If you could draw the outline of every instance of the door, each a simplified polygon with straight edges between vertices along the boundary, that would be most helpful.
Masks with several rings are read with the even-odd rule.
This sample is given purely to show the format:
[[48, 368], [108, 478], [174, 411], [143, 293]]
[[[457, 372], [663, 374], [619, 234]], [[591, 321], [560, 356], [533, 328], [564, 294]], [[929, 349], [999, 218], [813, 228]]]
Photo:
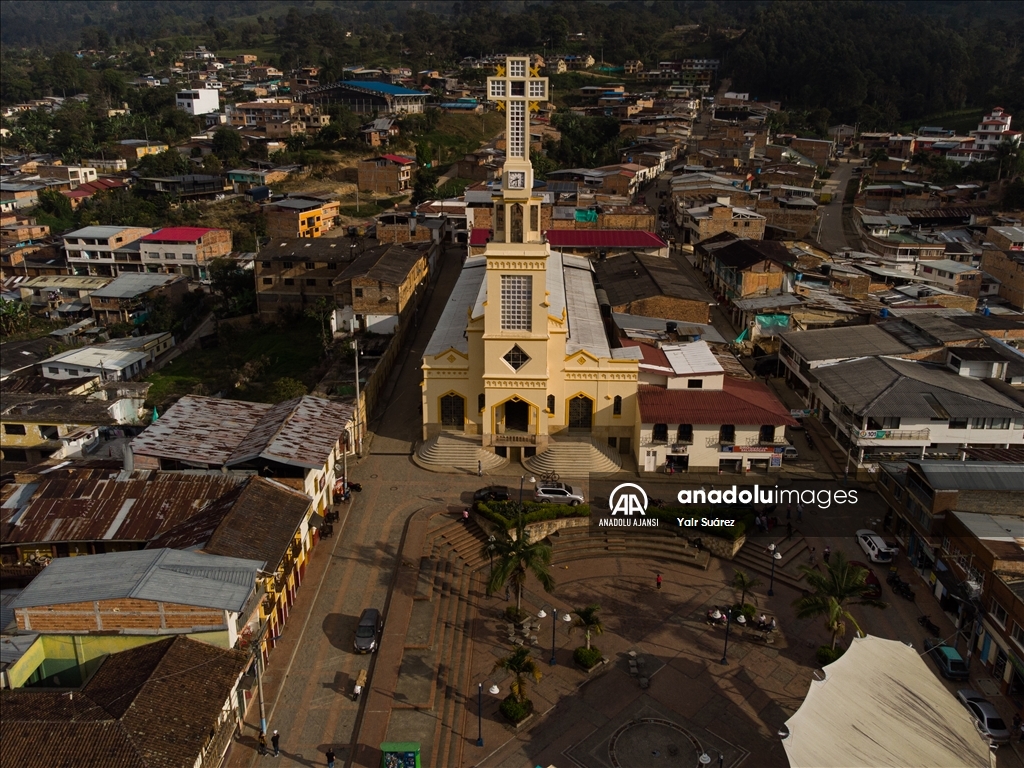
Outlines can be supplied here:
[[656, 471], [658, 454], [657, 450], [647, 450], [645, 453], [645, 463], [644, 467], [646, 472], [652, 472]]
[[504, 408], [505, 428], [506, 432], [521, 432], [525, 433], [529, 431], [529, 404], [520, 400], [512, 400], [504, 403]]
[[460, 430], [464, 428], [465, 410], [465, 401], [463, 397], [455, 394], [449, 394], [442, 397], [440, 402], [441, 410], [441, 420], [442, 426], [455, 428]]
[[568, 425], [570, 429], [591, 429], [592, 425], [593, 402], [588, 398], [581, 395], [573, 398], [569, 401], [569, 423]]

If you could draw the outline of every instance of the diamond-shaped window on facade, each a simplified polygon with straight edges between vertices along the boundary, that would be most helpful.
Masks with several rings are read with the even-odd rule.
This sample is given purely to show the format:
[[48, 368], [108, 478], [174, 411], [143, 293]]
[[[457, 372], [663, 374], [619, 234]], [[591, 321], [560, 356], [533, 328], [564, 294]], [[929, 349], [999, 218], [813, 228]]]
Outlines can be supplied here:
[[516, 371], [520, 370], [530, 359], [528, 355], [517, 345], [516, 345], [503, 356], [503, 360], [507, 363]]

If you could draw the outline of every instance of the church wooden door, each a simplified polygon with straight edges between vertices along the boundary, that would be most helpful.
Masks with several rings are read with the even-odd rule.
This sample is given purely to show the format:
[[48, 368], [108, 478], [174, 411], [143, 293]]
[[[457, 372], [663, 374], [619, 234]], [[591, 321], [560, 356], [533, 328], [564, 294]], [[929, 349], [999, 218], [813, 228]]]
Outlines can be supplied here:
[[569, 402], [569, 421], [568, 425], [570, 429], [584, 429], [589, 430], [592, 426], [593, 404], [590, 399], [581, 395], [573, 398]]

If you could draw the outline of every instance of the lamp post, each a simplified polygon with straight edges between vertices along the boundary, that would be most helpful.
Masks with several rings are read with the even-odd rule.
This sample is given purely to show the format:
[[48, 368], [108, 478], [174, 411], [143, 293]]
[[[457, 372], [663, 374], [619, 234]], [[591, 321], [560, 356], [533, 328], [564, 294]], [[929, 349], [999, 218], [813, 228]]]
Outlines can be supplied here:
[[478, 738], [476, 744], [477, 747], [484, 747], [484, 742], [482, 734], [482, 683], [478, 683]]
[[489, 559], [489, 572], [493, 577], [493, 552], [495, 548], [495, 537], [491, 535], [488, 539], [488, 545], [487, 547]]
[[705, 766], [710, 765], [712, 759], [706, 752], [702, 752], [698, 759], [698, 761], [701, 766]]
[[769, 590], [767, 591], [768, 596], [774, 596], [773, 586], [774, 584], [774, 577], [776, 562], [782, 559], [781, 553], [777, 551], [776, 543], [770, 543], [767, 548], [771, 559], [771, 574]]
[[[733, 615], [736, 609], [729, 609], [726, 613], [727, 622], [723, 654], [720, 664], [724, 665], [728, 665], [727, 652], [730, 628], [733, 621]], [[747, 622], [741, 611], [734, 620], [742, 626]]]
[[360, 388], [359, 357], [360, 353], [358, 343], [358, 339], [354, 338], [353, 343], [355, 370], [355, 396], [356, 436], [356, 454], [361, 456], [362, 440], [362, 417], [360, 411]]
[[[560, 617], [565, 622], [571, 622], [571, 615], [567, 612], [561, 615], [556, 607], [552, 607], [552, 649], [549, 664], [553, 666], [557, 665], [556, 652], [556, 638], [557, 624]], [[540, 619], [546, 618], [547, 614], [542, 607], [536, 616]]]

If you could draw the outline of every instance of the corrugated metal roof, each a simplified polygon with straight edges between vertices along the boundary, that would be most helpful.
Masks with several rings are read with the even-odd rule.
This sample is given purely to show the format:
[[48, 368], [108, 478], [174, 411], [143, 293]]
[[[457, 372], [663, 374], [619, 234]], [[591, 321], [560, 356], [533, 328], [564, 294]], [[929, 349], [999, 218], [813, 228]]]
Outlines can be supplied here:
[[181, 398], [165, 413], [131, 442], [131, 449], [135, 454], [175, 459], [196, 467], [223, 466], [261, 417], [273, 407], [267, 404], [188, 395]]
[[606, 291], [612, 306], [621, 306], [640, 299], [662, 296], [693, 301], [703, 304], [713, 304], [713, 300], [704, 288], [670, 259], [642, 253], [638, 254], [633, 252], [598, 261], [594, 266], [598, 281]]
[[107, 285], [92, 292], [91, 296], [99, 298], [132, 298], [180, 279], [183, 277], [177, 274], [141, 273], [123, 273]]
[[674, 373], [681, 376], [696, 374], [720, 373], [724, 372], [722, 367], [706, 342], [701, 341], [682, 344], [663, 345], [662, 349]]
[[599, 358], [610, 358], [610, 351], [596, 296], [591, 270], [577, 268], [567, 262], [562, 266], [565, 284], [565, 299], [569, 328], [565, 350], [566, 356], [581, 351], [585, 351]]
[[[970, 462], [924, 460], [926, 461], [909, 461], [908, 465], [915, 467], [927, 480], [930, 486], [936, 490], [984, 490], [1010, 492], [1024, 492], [1024, 468], [1018, 465], [999, 462], [970, 461]], [[1024, 527], [1017, 526], [1017, 536], [1024, 536]]]
[[846, 359], [865, 356], [880, 355], [897, 355], [910, 353], [912, 349], [894, 338], [876, 325], [846, 326], [784, 333], [780, 337], [804, 359], [810, 361], [834, 359]]
[[79, 238], [109, 239], [129, 228], [122, 226], [88, 226], [68, 233], [63, 236], [65, 240]]
[[424, 357], [435, 356], [453, 348], [463, 353], [468, 353], [468, 340], [465, 335], [468, 311], [473, 307], [483, 287], [486, 274], [486, 261], [484, 257], [467, 259], [439, 320], [424, 351]]
[[724, 344], [729, 343], [714, 326], [691, 323], [682, 324], [678, 321], [667, 318], [650, 317], [613, 312], [612, 317], [617, 327], [624, 332], [635, 331], [641, 331], [646, 332], [647, 337], [653, 339], [667, 339], [666, 324], [672, 322], [676, 323], [678, 332], [682, 333], [692, 328], [695, 333], [689, 335], [699, 335], [701, 339], [714, 344]]
[[57, 558], [39, 573], [12, 604], [14, 609], [124, 598], [131, 598], [239, 612], [255, 588], [257, 572], [267, 564], [263, 561], [207, 555], [168, 549], [109, 553], [79, 557]]

